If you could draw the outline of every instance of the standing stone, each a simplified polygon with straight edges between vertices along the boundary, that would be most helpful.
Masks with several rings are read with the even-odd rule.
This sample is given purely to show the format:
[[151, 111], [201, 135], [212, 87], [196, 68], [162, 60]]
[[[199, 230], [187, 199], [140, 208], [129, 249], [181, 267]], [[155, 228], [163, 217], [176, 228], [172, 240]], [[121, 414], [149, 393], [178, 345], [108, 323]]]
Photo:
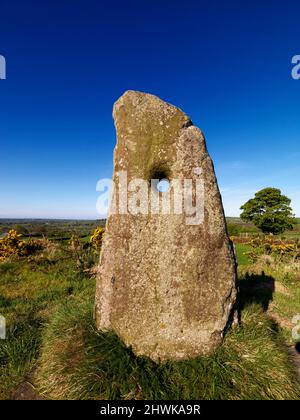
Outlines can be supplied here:
[[[187, 359], [212, 352], [221, 343], [224, 331], [230, 320], [236, 298], [236, 265], [231, 243], [228, 237], [222, 203], [213, 166], [202, 133], [181, 110], [152, 95], [128, 90], [115, 104], [113, 113], [117, 134], [117, 142], [114, 154], [114, 183], [118, 185], [120, 174], [127, 170], [128, 182], [137, 178], [145, 180], [150, 184], [152, 178], [174, 180], [192, 179], [195, 183], [201, 176], [203, 184], [203, 220], [198, 224], [188, 224], [187, 214], [131, 214], [117, 214], [112, 205], [108, 216], [104, 240], [102, 248], [97, 286], [95, 311], [97, 327], [102, 330], [113, 330], [138, 355], [144, 355], [158, 361]], [[116, 187], [113, 194], [113, 202], [122, 204]], [[147, 199], [150, 207], [151, 193]]]

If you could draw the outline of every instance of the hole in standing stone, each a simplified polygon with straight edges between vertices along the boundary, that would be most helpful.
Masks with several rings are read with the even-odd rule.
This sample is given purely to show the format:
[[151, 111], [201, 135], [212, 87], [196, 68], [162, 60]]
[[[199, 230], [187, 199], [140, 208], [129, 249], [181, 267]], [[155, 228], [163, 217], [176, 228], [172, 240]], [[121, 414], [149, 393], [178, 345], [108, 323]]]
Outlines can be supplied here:
[[158, 192], [163, 193], [167, 192], [170, 188], [169, 173], [168, 171], [161, 167], [154, 169], [151, 174], [151, 180], [156, 180], [153, 184], [153, 186]]
[[164, 193], [168, 191], [170, 187], [170, 181], [168, 179], [164, 178], [164, 179], [159, 180], [156, 185], [156, 188], [158, 192]]

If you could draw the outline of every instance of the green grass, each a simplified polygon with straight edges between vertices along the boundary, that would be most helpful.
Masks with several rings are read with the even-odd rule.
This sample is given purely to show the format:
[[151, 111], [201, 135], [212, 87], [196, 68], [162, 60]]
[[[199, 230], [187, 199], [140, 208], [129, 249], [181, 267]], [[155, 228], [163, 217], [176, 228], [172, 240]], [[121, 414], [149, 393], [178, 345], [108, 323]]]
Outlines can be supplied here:
[[237, 262], [239, 266], [248, 265], [250, 264], [250, 261], [247, 255], [247, 251], [248, 253], [251, 249], [252, 248], [248, 245], [247, 244], [235, 243], [235, 248], [236, 252]]
[[[7, 340], [0, 340], [0, 399], [7, 399], [29, 375], [37, 391], [51, 399], [247, 399], [296, 399], [300, 397], [292, 361], [286, 347], [291, 335], [289, 325], [281, 324], [280, 317], [287, 322], [296, 312], [300, 314], [300, 289], [296, 271], [287, 271], [285, 266], [259, 265], [251, 266], [245, 254], [248, 245], [237, 244], [240, 278], [240, 304], [241, 324], [228, 332], [222, 345], [213, 355], [184, 362], [157, 364], [148, 359], [137, 357], [112, 333], [100, 333], [94, 328], [93, 307], [95, 288], [95, 281], [79, 269], [75, 259], [61, 243], [54, 248], [28, 259], [17, 260], [0, 264], [0, 313], [6, 317], [8, 329]], [[271, 277], [284, 285], [288, 293], [280, 293], [259, 287]]]
[[6, 340], [3, 340], [0, 344], [0, 375], [1, 379], [0, 384], [0, 399], [7, 398], [17, 385], [33, 368], [39, 351], [41, 331], [41, 325], [38, 319], [29, 319], [25, 320], [24, 318], [23, 322], [8, 329]]
[[299, 263], [285, 262], [274, 261], [270, 256], [265, 261], [264, 256], [256, 264], [240, 266], [239, 270], [239, 274], [245, 293], [249, 295], [249, 300], [251, 295], [252, 301], [260, 302], [262, 304], [268, 300], [268, 313], [280, 324], [286, 342], [291, 345], [295, 345], [295, 341], [292, 336], [292, 330], [295, 325], [291, 320], [296, 316], [300, 314], [300, 280]]
[[291, 361], [276, 325], [263, 311], [258, 305], [250, 305], [243, 309], [242, 326], [236, 327], [228, 333], [223, 344], [214, 355], [183, 362], [172, 362], [157, 364], [146, 358], [136, 357], [113, 333], [102, 333], [95, 330], [92, 314], [92, 304], [86, 301], [65, 303], [55, 314], [49, 323], [43, 341], [39, 369], [37, 373], [37, 381], [40, 391], [49, 398], [59, 399], [211, 399], [296, 399], [300, 397], [298, 384], [296, 380]]
[[36, 363], [39, 352], [40, 342], [44, 324], [55, 310], [63, 301], [67, 301], [76, 296], [88, 296], [91, 300], [94, 295], [95, 282], [78, 271], [74, 259], [60, 253], [50, 259], [42, 256], [31, 261], [24, 259], [0, 264], [0, 314], [6, 318], [7, 328], [7, 340], [0, 340], [0, 398], [8, 398], [11, 392], [30, 372]]

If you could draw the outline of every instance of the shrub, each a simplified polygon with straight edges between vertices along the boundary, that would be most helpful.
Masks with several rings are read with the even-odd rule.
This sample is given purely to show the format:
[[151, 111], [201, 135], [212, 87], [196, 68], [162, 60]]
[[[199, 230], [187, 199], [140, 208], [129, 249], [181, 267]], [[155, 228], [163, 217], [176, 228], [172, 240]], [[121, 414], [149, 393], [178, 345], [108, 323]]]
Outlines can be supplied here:
[[240, 232], [240, 230], [237, 224], [227, 223], [227, 231], [229, 236], [238, 236]]
[[42, 248], [42, 245], [35, 241], [31, 239], [26, 242], [20, 239], [21, 235], [14, 230], [10, 230], [6, 236], [0, 240], [0, 262], [5, 260], [13, 256], [18, 256], [18, 257], [31, 255]]
[[98, 226], [93, 232], [92, 237], [91, 235], [90, 241], [97, 251], [100, 251], [102, 244], [104, 233], [105, 229], [100, 226]]
[[86, 243], [82, 243], [77, 235], [73, 234], [70, 239], [69, 244], [69, 248], [73, 255], [74, 260], [75, 259], [78, 270], [82, 273], [86, 272], [91, 270], [95, 263], [96, 262], [97, 256], [94, 251], [90, 242]]
[[300, 245], [299, 241], [291, 241], [293, 240], [286, 241], [281, 239], [277, 239], [272, 235], [267, 236], [263, 236], [257, 237], [253, 239], [247, 243], [251, 246], [251, 250], [252, 251], [248, 252], [248, 256], [252, 262], [256, 262], [261, 255], [269, 255], [273, 257], [275, 261], [295, 261], [300, 259]]

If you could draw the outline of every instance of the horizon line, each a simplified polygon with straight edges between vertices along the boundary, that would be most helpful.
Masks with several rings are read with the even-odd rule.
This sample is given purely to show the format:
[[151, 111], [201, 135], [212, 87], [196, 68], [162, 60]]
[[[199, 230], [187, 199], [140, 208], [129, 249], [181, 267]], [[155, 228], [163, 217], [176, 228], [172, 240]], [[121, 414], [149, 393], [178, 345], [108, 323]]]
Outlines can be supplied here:
[[[74, 221], [95, 221], [99, 220], [100, 221], [108, 219], [106, 218], [108, 217], [90, 218], [80, 218], [60, 217], [4, 217], [0, 216], [0, 221], [3, 220], [47, 220]], [[225, 215], [225, 218], [242, 218], [239, 216], [229, 216]], [[295, 219], [300, 218], [300, 215], [295, 215]]]

